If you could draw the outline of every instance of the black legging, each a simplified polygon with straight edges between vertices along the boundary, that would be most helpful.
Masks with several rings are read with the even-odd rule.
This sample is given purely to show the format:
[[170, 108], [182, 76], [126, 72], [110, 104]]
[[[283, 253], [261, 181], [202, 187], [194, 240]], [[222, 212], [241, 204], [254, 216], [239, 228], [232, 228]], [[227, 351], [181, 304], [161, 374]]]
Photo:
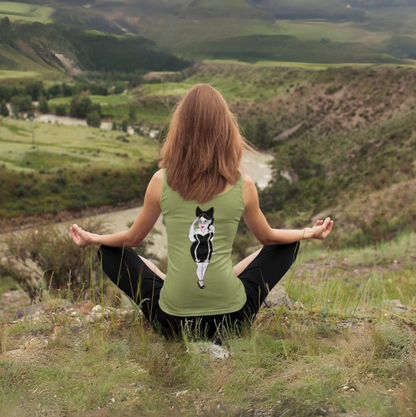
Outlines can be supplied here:
[[115, 284], [141, 308], [143, 313], [155, 330], [160, 332], [167, 337], [179, 336], [183, 330], [185, 323], [188, 328], [200, 331], [207, 337], [213, 339], [223, 324], [239, 325], [254, 319], [267, 295], [286, 273], [295, 261], [299, 250], [300, 242], [288, 244], [265, 245], [258, 254], [238, 276], [246, 289], [247, 301], [241, 310], [232, 313], [216, 315], [194, 317], [183, 317], [173, 316], [162, 311], [159, 306], [159, 296], [164, 280], [154, 273], [131, 247], [121, 248], [101, 245], [97, 253], [102, 265], [103, 270], [110, 279]]

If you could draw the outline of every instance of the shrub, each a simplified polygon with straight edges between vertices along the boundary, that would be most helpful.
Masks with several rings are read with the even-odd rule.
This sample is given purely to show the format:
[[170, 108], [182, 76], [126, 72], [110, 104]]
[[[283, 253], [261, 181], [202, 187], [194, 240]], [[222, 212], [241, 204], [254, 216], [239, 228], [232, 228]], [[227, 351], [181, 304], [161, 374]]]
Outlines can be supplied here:
[[101, 124], [101, 117], [98, 111], [96, 110], [91, 110], [87, 115], [86, 119], [88, 126], [99, 128]]
[[60, 116], [65, 116], [66, 114], [66, 106], [62, 104], [61, 105], [57, 105], [55, 108], [55, 115]]
[[30, 95], [24, 94], [20, 94], [12, 97], [11, 102], [12, 109], [14, 114], [17, 115], [18, 113], [28, 111], [32, 109], [32, 99]]
[[[86, 299], [90, 290], [99, 289], [99, 260], [95, 255], [96, 249], [94, 245], [86, 248], [80, 248], [75, 245], [70, 235], [68, 227], [54, 225], [50, 226], [35, 227], [27, 231], [9, 234], [5, 239], [6, 247], [5, 253], [7, 261], [2, 265], [9, 275], [15, 279], [32, 300], [43, 297], [47, 293], [51, 293], [56, 296], [58, 292], [65, 290], [71, 295], [65, 298]], [[78, 223], [85, 229], [94, 233], [104, 234], [108, 232], [108, 226], [104, 223], [94, 219], [88, 219]]]
[[9, 111], [5, 101], [3, 101], [0, 105], [0, 115], [4, 117], [10, 116], [9, 115]]
[[39, 102], [39, 111], [44, 114], [45, 114], [49, 112], [49, 108], [47, 99], [43, 96], [41, 96]]

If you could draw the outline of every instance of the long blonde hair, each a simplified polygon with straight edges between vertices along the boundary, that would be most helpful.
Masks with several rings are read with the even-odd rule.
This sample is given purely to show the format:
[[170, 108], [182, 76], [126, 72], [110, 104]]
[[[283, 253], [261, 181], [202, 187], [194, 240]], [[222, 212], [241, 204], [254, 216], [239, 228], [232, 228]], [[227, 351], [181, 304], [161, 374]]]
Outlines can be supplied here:
[[239, 177], [239, 169], [244, 149], [251, 150], [257, 152], [256, 148], [246, 139], [242, 135], [235, 115], [230, 111], [224, 98], [217, 90], [208, 84], [201, 83], [194, 86], [188, 92], [174, 107], [170, 119], [169, 130], [160, 150], [160, 155], [158, 163], [159, 168], [166, 167], [166, 179], [169, 186], [180, 194], [184, 200], [196, 200], [201, 205], [223, 191], [227, 183], [235, 184]]

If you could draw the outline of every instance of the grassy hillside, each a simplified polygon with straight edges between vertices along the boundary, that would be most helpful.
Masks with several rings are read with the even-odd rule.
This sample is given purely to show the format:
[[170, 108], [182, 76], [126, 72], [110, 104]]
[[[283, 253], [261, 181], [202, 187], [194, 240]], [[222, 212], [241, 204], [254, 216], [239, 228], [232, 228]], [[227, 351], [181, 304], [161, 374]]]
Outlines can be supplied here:
[[15, 23], [11, 24], [9, 19], [6, 17], [0, 21], [0, 69], [15, 70], [36, 70], [42, 73], [48, 71], [59, 71], [64, 73], [75, 74], [83, 70], [96, 71], [116, 71], [130, 73], [142, 70], [180, 70], [190, 65], [190, 63], [174, 56], [155, 50], [153, 41], [140, 36], [123, 36], [94, 31], [88, 31], [78, 27], [53, 24], [29, 23], [21, 24]]
[[51, 23], [52, 21], [51, 15], [54, 13], [55, 9], [47, 6], [43, 6], [38, 4], [33, 4], [17, 2], [5, 2], [1, 1], [0, 4], [0, 18], [7, 16], [9, 17], [11, 21], [16, 21], [33, 22], [35, 21], [45, 23]]
[[[185, 332], [182, 340], [167, 342], [151, 330], [138, 309], [128, 304], [120, 309], [116, 298], [121, 294], [106, 277], [101, 277], [110, 287], [106, 293], [94, 292], [92, 300], [71, 300], [69, 290], [64, 289], [62, 295], [43, 301], [38, 310], [11, 323], [19, 302], [25, 302], [20, 290], [0, 297], [2, 331], [0, 335], [0, 398], [3, 416], [52, 416], [70, 414], [76, 416], [200, 416], [209, 417], [274, 415], [296, 417], [353, 415], [359, 417], [413, 417], [416, 398], [415, 303], [415, 263], [416, 235], [402, 235], [391, 243], [356, 251], [350, 250], [328, 253], [322, 245], [312, 250], [307, 241], [300, 250], [298, 260], [282, 281], [291, 299], [286, 307], [262, 308], [253, 325], [240, 336], [224, 334], [222, 347], [214, 350], [212, 344], [195, 340], [193, 334]], [[1, 290], [6, 291], [17, 286], [6, 281]], [[224, 355], [222, 359], [215, 358], [213, 352]], [[14, 308], [5, 302], [14, 299]]]
[[58, 70], [45, 62], [39, 62], [38, 60], [34, 60], [27, 56], [19, 52], [15, 49], [8, 45], [0, 44], [0, 62], [1, 78], [18, 78], [25, 77], [23, 78], [32, 77], [38, 78], [40, 77], [56, 79], [62, 78], [62, 73]]

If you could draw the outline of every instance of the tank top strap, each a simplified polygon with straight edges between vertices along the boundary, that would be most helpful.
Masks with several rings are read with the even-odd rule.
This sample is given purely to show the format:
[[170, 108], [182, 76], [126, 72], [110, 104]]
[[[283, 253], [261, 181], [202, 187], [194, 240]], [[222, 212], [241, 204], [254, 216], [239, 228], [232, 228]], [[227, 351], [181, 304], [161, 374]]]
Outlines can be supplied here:
[[164, 191], [166, 187], [166, 168], [163, 168], [162, 173], [162, 190]]
[[239, 196], [243, 207], [245, 206], [244, 197], [244, 191], [243, 193], [244, 186], [243, 188], [244, 182], [244, 175], [240, 170], [240, 175], [235, 187]]

